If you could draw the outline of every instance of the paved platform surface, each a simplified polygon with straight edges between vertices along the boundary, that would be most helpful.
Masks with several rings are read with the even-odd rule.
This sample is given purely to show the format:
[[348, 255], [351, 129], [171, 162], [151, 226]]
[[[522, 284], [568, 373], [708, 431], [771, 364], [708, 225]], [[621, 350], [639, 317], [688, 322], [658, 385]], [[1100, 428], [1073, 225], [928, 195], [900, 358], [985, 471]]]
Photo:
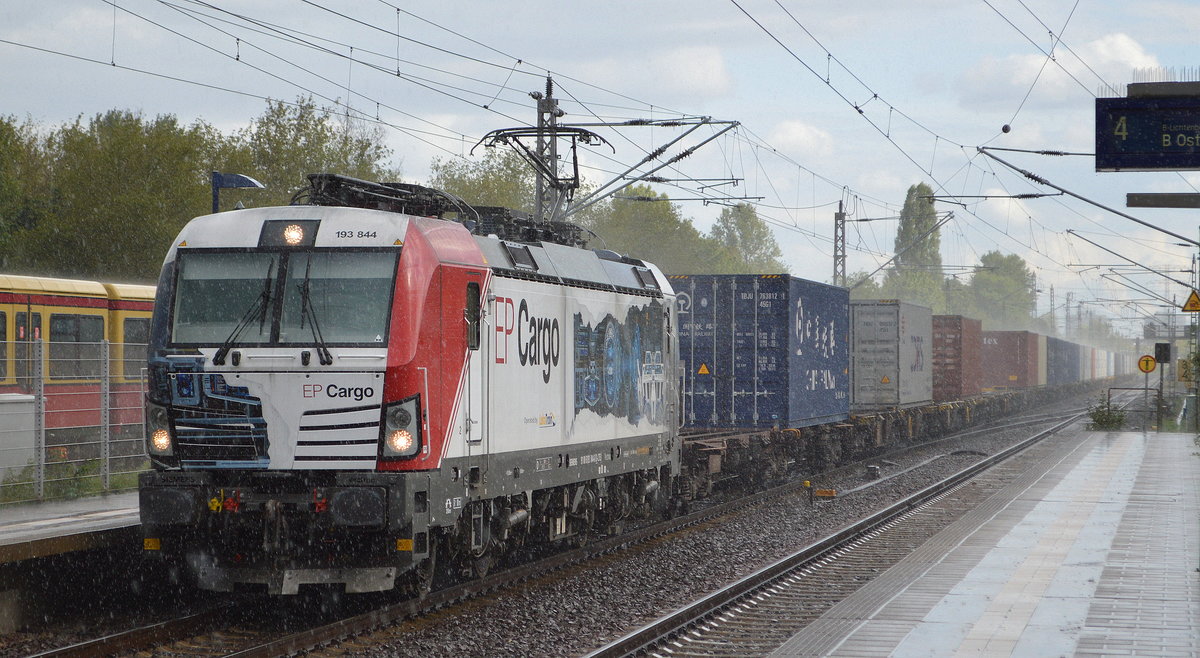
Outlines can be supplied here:
[[928, 542], [792, 638], [774, 656], [1200, 656], [1200, 458], [1200, 450], [1191, 434], [1093, 433], [1052, 461], [1048, 470], [1019, 479]]
[[136, 540], [140, 524], [137, 491], [127, 493], [100, 495], [65, 501], [52, 501], [0, 507], [0, 564], [74, 551], [107, 546], [118, 541]]

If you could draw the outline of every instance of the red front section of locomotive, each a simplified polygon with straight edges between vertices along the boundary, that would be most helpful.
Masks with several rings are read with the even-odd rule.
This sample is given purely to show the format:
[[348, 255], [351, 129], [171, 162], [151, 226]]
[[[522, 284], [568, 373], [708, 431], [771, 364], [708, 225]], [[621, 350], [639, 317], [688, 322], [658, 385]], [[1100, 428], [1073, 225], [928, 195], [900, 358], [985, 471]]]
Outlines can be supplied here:
[[472, 336], [478, 336], [478, 311], [472, 323], [469, 310], [480, 308], [480, 297], [485, 295], [489, 278], [489, 268], [472, 235], [461, 224], [426, 218], [413, 218], [409, 223], [399, 265], [389, 333], [390, 341], [384, 390], [384, 408], [415, 396], [418, 401], [420, 445], [415, 455], [404, 458], [390, 458], [382, 447], [378, 469], [382, 471], [414, 471], [438, 468], [453, 429], [462, 399]]

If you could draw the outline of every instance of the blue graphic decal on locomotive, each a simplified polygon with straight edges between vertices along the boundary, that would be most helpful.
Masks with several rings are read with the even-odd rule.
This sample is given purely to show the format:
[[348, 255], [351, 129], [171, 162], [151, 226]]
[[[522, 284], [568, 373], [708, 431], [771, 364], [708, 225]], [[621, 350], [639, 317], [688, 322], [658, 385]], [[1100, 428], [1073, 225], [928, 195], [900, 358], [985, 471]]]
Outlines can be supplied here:
[[626, 419], [636, 426], [643, 418], [652, 423], [661, 423], [664, 417], [665, 375], [663, 360], [663, 304], [654, 300], [640, 308], [630, 308], [623, 322], [608, 313], [596, 323], [586, 321], [581, 313], [574, 314], [575, 413], [587, 408], [603, 417], [610, 415]]
[[167, 363], [165, 359], [151, 359], [151, 386], [165, 391], [165, 398], [171, 401], [171, 420], [175, 430], [177, 455], [183, 468], [213, 468], [266, 469], [270, 465], [268, 432], [260, 398], [250, 395], [247, 386], [231, 386], [222, 374], [204, 372], [201, 360], [174, 359], [175, 363]]

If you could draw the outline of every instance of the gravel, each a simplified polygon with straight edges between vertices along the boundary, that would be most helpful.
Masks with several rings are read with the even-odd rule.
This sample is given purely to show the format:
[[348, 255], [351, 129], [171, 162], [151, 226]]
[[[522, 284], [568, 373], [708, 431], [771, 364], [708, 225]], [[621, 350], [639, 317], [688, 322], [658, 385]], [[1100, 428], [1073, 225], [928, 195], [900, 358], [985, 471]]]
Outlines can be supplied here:
[[[784, 496], [649, 543], [529, 582], [517, 589], [400, 624], [352, 643], [323, 651], [325, 655], [520, 656], [573, 656], [587, 653], [838, 530], [848, 524], [979, 461], [981, 454], [992, 454], [1035, 433], [1034, 427], [1000, 430], [876, 460], [882, 477], [873, 486], [811, 506], [805, 493]], [[867, 482], [863, 466], [814, 478], [813, 485], [845, 492]]]

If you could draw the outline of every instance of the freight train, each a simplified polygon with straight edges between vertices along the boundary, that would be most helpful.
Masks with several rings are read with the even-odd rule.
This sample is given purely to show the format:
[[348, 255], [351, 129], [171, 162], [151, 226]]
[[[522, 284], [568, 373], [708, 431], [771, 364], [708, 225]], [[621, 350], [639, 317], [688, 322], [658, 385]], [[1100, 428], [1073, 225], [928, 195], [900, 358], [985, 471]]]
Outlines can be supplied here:
[[[429, 588], [436, 573], [483, 574], [498, 560], [532, 544], [584, 540], [589, 534], [618, 532], [628, 518], [684, 506], [726, 477], [769, 478], [797, 467], [820, 468], [920, 433], [1006, 412], [1021, 401], [1019, 393], [947, 405], [926, 405], [933, 344], [929, 325], [897, 335], [896, 305], [881, 306], [871, 329], [855, 340], [847, 291], [786, 276], [669, 278], [648, 262], [586, 247], [578, 227], [536, 221], [511, 210], [477, 207], [430, 188], [315, 174], [291, 206], [241, 210], [197, 217], [182, 230], [164, 260], [150, 329], [146, 407], [147, 451], [155, 468], [140, 477], [140, 507], [146, 554], [182, 562], [202, 588], [226, 591], [251, 585], [273, 594], [296, 594], [304, 585], [331, 584], [350, 592]], [[868, 391], [887, 408], [871, 415], [849, 415], [855, 390]], [[869, 383], [852, 379], [851, 356], [859, 348], [875, 360]]]

